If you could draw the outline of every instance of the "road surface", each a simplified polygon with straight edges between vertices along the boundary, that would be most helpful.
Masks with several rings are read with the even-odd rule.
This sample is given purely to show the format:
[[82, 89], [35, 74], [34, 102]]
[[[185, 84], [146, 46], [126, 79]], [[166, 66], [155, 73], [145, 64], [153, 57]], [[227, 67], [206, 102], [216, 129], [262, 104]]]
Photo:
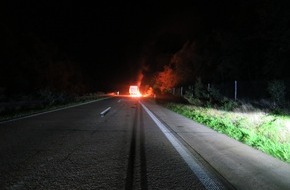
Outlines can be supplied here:
[[[281, 175], [288, 175], [290, 170], [288, 164], [281, 163], [275, 159], [267, 158], [272, 164], [266, 168], [280, 166], [282, 172], [275, 176], [270, 174], [258, 175], [264, 171], [262, 167], [252, 176], [253, 172], [246, 170], [239, 154], [235, 155], [236, 162], [232, 159], [232, 150], [227, 143], [231, 142], [230, 147], [235, 146], [235, 142], [225, 137], [218, 142], [224, 143], [225, 148], [219, 146], [214, 140], [221, 135], [157, 105], [153, 101], [126, 97], [116, 97], [102, 100], [83, 105], [12, 121], [0, 123], [0, 189], [148, 189], [277, 189], [283, 189], [289, 187], [289, 182], [282, 182]], [[268, 180], [264, 177], [273, 177]]]

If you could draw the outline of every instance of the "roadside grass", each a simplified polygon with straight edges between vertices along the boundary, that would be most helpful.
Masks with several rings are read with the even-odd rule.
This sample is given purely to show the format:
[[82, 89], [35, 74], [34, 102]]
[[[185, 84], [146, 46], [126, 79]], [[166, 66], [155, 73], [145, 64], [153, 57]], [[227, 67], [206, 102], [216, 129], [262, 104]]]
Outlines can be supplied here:
[[211, 108], [207, 108], [191, 105], [172, 103], [168, 103], [164, 105], [171, 110], [207, 126], [219, 132], [264, 152], [285, 162], [290, 163], [290, 116], [280, 115], [276, 115], [259, 110], [248, 112], [249, 113], [234, 111], [227, 111]]
[[65, 101], [51, 104], [52, 103], [40, 103], [36, 105], [31, 105], [27, 104], [23, 106], [18, 106], [11, 108], [6, 109], [1, 111], [0, 118], [0, 122], [23, 117], [39, 113], [44, 112], [50, 111], [63, 108], [72, 106], [88, 102], [99, 99], [104, 97], [104, 95], [91, 95], [89, 96], [84, 96], [78, 97], [74, 99], [69, 99]]

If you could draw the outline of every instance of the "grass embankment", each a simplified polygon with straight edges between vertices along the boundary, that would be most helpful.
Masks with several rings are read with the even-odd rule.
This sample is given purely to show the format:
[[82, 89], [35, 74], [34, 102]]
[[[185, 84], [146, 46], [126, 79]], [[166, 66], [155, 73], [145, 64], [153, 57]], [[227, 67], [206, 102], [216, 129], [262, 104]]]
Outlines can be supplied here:
[[230, 112], [216, 109], [200, 107], [190, 105], [171, 103], [169, 103], [165, 106], [176, 112], [194, 120], [228, 136], [262, 151], [279, 159], [286, 162], [290, 163], [290, 116], [282, 116], [270, 114], [262, 111], [252, 112], [248, 113], [234, 112]]

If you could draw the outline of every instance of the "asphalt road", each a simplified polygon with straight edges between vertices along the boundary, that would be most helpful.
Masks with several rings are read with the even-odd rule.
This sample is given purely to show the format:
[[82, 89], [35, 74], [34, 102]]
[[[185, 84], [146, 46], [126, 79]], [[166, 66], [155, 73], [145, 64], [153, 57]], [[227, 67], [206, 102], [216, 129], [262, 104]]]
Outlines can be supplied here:
[[[127, 189], [257, 189], [261, 188], [266, 189], [283, 189], [288, 187], [289, 182], [281, 183], [279, 182], [286, 179], [279, 176], [290, 174], [289, 165], [278, 162], [268, 159], [273, 167], [277, 167], [277, 162], [283, 170], [275, 179], [265, 179], [268, 175], [245, 176], [251, 174], [240, 161], [243, 156], [236, 154], [237, 163], [232, 160], [231, 153], [227, 147], [223, 149], [215, 140], [218, 135], [208, 129], [157, 105], [151, 101], [125, 97], [115, 97], [83, 105], [13, 121], [0, 123], [0, 189]], [[222, 143], [228, 143], [228, 140], [218, 140]], [[198, 132], [191, 131], [193, 126]], [[249, 151], [241, 146], [244, 152]], [[262, 170], [255, 173], [263, 173]], [[256, 166], [252, 166], [253, 171]]]

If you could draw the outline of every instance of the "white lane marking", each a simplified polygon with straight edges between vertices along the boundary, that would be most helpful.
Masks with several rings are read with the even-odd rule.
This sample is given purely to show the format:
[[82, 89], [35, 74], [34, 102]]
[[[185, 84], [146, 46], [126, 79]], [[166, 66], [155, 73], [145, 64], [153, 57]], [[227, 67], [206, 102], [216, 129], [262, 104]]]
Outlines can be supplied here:
[[118, 103], [121, 102], [121, 98], [120, 100], [119, 98]]
[[108, 107], [108, 108], [101, 112], [100, 115], [103, 117], [111, 108], [112, 107]]
[[50, 111], [40, 112], [42, 113], [37, 113], [26, 116], [21, 117], [9, 120], [3, 121], [0, 122], [0, 124], [8, 123], [11, 122], [20, 120], [33, 117], [45, 114], [54, 112], [67, 109], [80, 106], [92, 103], [106, 99], [111, 98], [109, 97], [105, 98], [102, 98], [95, 100], [87, 102], [74, 105], [62, 108], [55, 109]]
[[218, 185], [212, 180], [200, 166], [191, 155], [190, 151], [167, 129], [154, 115], [145, 105], [140, 102], [140, 103], [144, 109], [156, 124], [159, 128], [164, 134], [173, 146], [195, 174], [201, 182], [205, 187], [206, 189], [211, 190], [215, 190], [220, 189]]

